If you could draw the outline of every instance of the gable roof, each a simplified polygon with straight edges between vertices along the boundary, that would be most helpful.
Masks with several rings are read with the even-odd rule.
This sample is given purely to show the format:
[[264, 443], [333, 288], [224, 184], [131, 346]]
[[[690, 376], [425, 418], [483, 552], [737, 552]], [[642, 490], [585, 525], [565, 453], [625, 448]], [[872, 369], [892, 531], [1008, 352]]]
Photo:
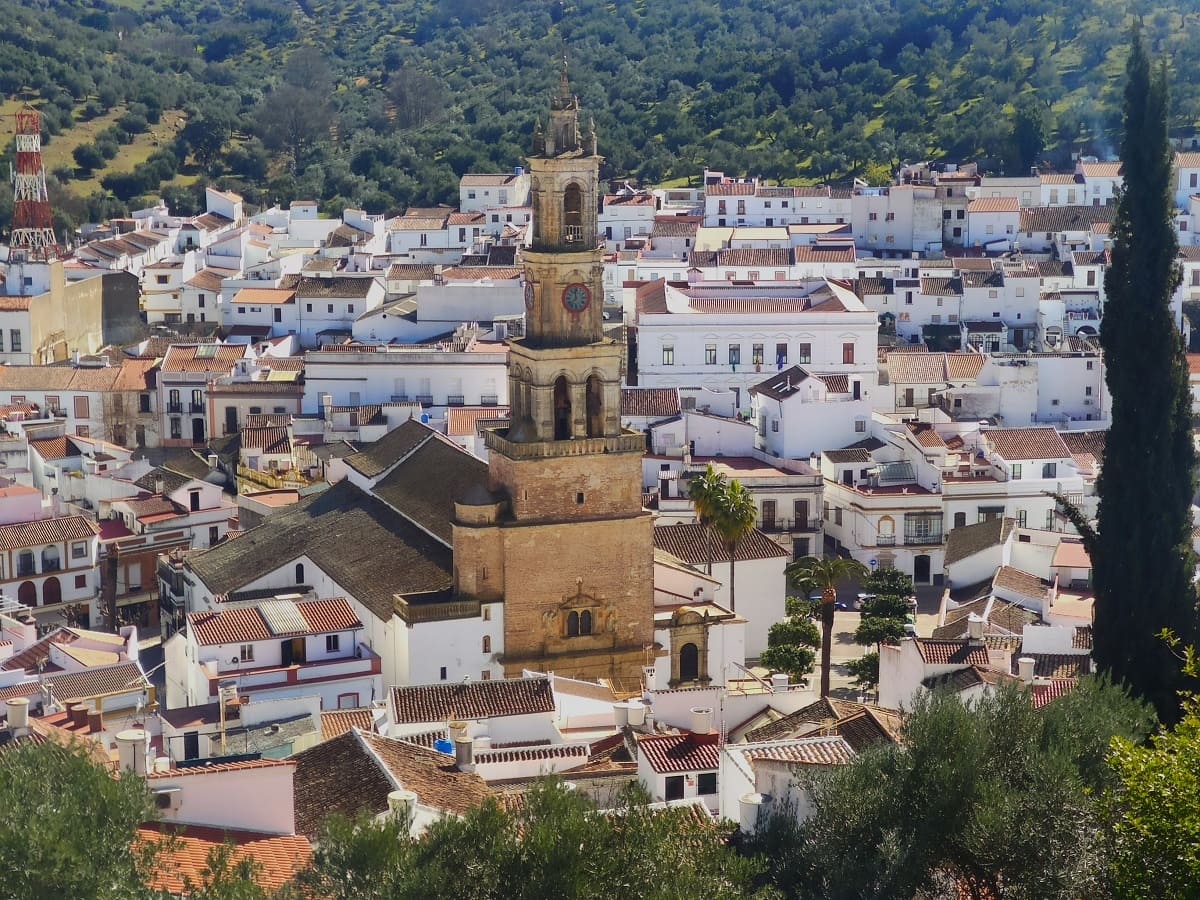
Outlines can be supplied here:
[[397, 724], [440, 722], [456, 719], [479, 719], [553, 712], [555, 708], [552, 679], [542, 676], [522, 678], [458, 683], [442, 683], [393, 687], [390, 698], [392, 721]]
[[209, 344], [174, 344], [170, 346], [159, 369], [164, 373], [181, 372], [209, 372], [214, 371], [229, 372], [237, 362], [247, 354], [248, 346], [239, 344]]
[[940, 665], [961, 664], [965, 666], [974, 665], [984, 667], [989, 665], [988, 649], [982, 644], [974, 644], [967, 640], [937, 640], [921, 638], [913, 638], [914, 642], [922, 660], [928, 664]]
[[186, 564], [216, 596], [224, 596], [241, 589], [271, 570], [267, 566], [281, 566], [305, 555], [349, 595], [383, 622], [392, 619], [396, 595], [444, 590], [453, 582], [450, 550], [380, 501], [344, 480], [318, 494], [277, 512], [262, 524], [230, 541], [189, 557]]
[[281, 835], [194, 825], [176, 825], [164, 822], [139, 825], [136, 839], [139, 844], [163, 843], [162, 851], [154, 857], [153, 867], [146, 875], [146, 883], [150, 888], [167, 892], [173, 895], [185, 895], [185, 890], [198, 888], [207, 881], [210, 852], [232, 844], [230, 864], [235, 865], [243, 860], [252, 860], [258, 867], [254, 883], [276, 891], [292, 880], [297, 873], [307, 865], [312, 853], [312, 846], [306, 837], [298, 835]]
[[368, 445], [364, 449], [345, 458], [344, 462], [357, 472], [369, 478], [377, 476], [406, 456], [430, 436], [432, 430], [415, 419], [408, 419], [376, 441]]
[[1015, 519], [1011, 518], [1001, 517], [970, 525], [953, 528], [949, 533], [946, 546], [944, 564], [949, 565], [994, 546], [998, 546], [1006, 540], [1015, 526]]
[[314, 837], [326, 816], [336, 813], [351, 818], [363, 811], [374, 814], [388, 810], [387, 794], [402, 787], [415, 791], [419, 803], [455, 814], [464, 814], [492, 795], [492, 791], [478, 775], [457, 770], [453, 757], [405, 741], [362, 732], [354, 728], [342, 734], [295, 754], [294, 801], [296, 828], [299, 833]]
[[670, 773], [694, 771], [714, 771], [720, 768], [720, 754], [719, 735], [715, 732], [707, 735], [688, 733], [668, 735], [653, 735], [637, 738], [638, 752], [644, 755], [656, 773]]
[[1111, 221], [1115, 213], [1115, 205], [1109, 204], [1098, 206], [1069, 206], [1027, 207], [1021, 209], [1018, 227], [1020, 231], [1053, 233], [1067, 231], [1087, 231], [1093, 224]]
[[[665, 551], [692, 565], [705, 563], [708, 558], [708, 531], [697, 523], [655, 526], [653, 530], [654, 547]], [[737, 549], [737, 561], [788, 557], [788, 552], [757, 528], [751, 528], [739, 543]], [[714, 562], [728, 562], [729, 556], [724, 546], [715, 539], [712, 544], [712, 558]]]
[[85, 540], [93, 537], [100, 531], [95, 524], [82, 515], [70, 515], [5, 525], [0, 525], [0, 551], [28, 548], [71, 541]]
[[1071, 457], [1071, 453], [1057, 431], [1050, 427], [1026, 427], [1028, 428], [990, 429], [982, 433], [983, 439], [1003, 458], [1008, 460], [1064, 459]]
[[424, 430], [426, 438], [374, 487], [374, 492], [380, 499], [447, 543], [451, 542], [454, 501], [461, 498], [472, 488], [487, 488], [488, 465], [448, 439], [416, 422], [416, 426]]
[[794, 365], [770, 376], [749, 389], [750, 394], [760, 394], [769, 398], [782, 401], [794, 396], [800, 384], [810, 379], [821, 380], [818, 376], [813, 375], [798, 365]]

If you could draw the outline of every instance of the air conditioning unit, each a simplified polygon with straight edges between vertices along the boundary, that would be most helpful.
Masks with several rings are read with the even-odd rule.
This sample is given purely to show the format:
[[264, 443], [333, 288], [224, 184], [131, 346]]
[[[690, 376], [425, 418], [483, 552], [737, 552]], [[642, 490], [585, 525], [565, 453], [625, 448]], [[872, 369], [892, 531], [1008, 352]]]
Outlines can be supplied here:
[[182, 798], [182, 788], [175, 787], [156, 790], [154, 792], [155, 805], [157, 809], [167, 811], [167, 810], [174, 811], [180, 809]]
[[1084, 405], [1090, 406], [1093, 405], [1093, 400], [1089, 398], [1084, 400]]

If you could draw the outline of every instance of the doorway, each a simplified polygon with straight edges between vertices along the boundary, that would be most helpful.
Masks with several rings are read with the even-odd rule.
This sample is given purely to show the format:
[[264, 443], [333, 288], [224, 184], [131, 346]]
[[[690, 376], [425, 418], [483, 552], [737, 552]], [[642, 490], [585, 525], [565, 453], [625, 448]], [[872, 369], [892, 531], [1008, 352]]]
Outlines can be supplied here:
[[203, 418], [193, 418], [192, 423], [192, 442], [195, 444], [203, 444], [205, 440], [205, 426]]
[[922, 554], [915, 557], [914, 562], [914, 582], [925, 584], [929, 583], [931, 571], [931, 559], [929, 555]]

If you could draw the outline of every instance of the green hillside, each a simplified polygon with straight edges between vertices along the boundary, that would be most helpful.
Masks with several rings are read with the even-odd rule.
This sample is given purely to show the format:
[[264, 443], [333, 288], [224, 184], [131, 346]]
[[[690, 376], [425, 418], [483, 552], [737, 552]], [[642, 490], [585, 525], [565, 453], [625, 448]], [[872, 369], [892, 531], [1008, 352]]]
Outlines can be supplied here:
[[[631, 176], [644, 182], [696, 178], [703, 166], [791, 181], [882, 179], [902, 160], [928, 156], [979, 160], [991, 171], [1023, 172], [1033, 162], [1067, 163], [1072, 150], [1110, 152], [1129, 20], [1127, 4], [1103, 0], [628, 0], [391, 0], [224, 0], [188, 5], [161, 0], [25, 3], [2, 0], [9, 26], [0, 38], [0, 96], [30, 99], [42, 108], [54, 163], [54, 196], [63, 226], [160, 193], [182, 211], [195, 206], [194, 183], [216, 179], [258, 203], [315, 195], [332, 211], [352, 203], [377, 212], [454, 199], [459, 174], [518, 164], [555, 79], [564, 41], [585, 115], [594, 116], [609, 176]], [[1189, 2], [1144, 5], [1144, 24], [1152, 48], [1173, 66], [1175, 125], [1189, 129], [1200, 116], [1200, 12]], [[0, 197], [0, 221], [6, 220], [8, 199]]]

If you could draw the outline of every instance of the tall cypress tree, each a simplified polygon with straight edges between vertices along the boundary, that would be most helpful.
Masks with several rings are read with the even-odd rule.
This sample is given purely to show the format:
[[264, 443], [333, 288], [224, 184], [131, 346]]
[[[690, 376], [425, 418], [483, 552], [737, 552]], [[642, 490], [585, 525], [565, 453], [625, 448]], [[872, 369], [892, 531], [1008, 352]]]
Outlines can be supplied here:
[[1165, 722], [1178, 718], [1179, 664], [1157, 633], [1168, 627], [1186, 640], [1194, 639], [1196, 616], [1190, 507], [1195, 487], [1195, 463], [1185, 350], [1168, 305], [1180, 279], [1172, 197], [1173, 153], [1168, 138], [1168, 96], [1164, 68], [1153, 72], [1139, 28], [1135, 29], [1127, 67], [1121, 156], [1124, 180], [1112, 228], [1113, 246], [1105, 283], [1107, 297], [1101, 339], [1113, 412], [1098, 483], [1099, 509], [1096, 533], [1085, 535], [1092, 557], [1096, 595], [1093, 654], [1099, 667], [1153, 703]]

